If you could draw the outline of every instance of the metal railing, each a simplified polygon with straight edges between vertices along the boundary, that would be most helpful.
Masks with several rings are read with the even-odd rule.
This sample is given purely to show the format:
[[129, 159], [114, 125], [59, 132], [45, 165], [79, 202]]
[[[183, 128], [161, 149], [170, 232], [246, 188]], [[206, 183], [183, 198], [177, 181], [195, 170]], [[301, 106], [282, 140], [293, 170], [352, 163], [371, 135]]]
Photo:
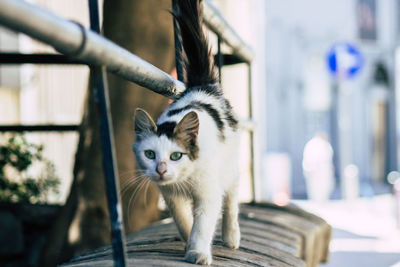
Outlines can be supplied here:
[[[105, 174], [107, 195], [111, 224], [113, 254], [115, 266], [126, 266], [124, 238], [117, 179], [118, 175], [115, 160], [113, 134], [109, 106], [108, 91], [105, 72], [109, 71], [127, 80], [134, 82], [155, 92], [170, 98], [175, 98], [186, 88], [182, 82], [182, 74], [177, 63], [178, 80], [100, 35], [99, 9], [97, 0], [89, 0], [89, 5], [91, 29], [86, 29], [78, 23], [63, 19], [43, 9], [20, 0], [0, 0], [0, 24], [14, 31], [24, 33], [36, 39], [52, 46], [63, 55], [53, 54], [34, 54], [0, 53], [0, 64], [22, 64], [26, 63], [43, 64], [86, 64], [90, 66], [94, 86], [91, 89], [96, 91], [100, 121], [99, 123], [103, 156], [103, 166]], [[229, 25], [220, 13], [209, 0], [203, 1], [204, 21], [207, 27], [218, 36], [218, 52], [216, 60], [221, 76], [221, 67], [225, 64], [247, 63], [249, 67], [249, 85], [248, 90], [249, 96], [249, 121], [252, 117], [251, 92], [251, 71], [250, 64], [253, 57], [253, 52], [249, 47]], [[0, 125], [0, 132], [49, 131], [78, 131], [79, 125]], [[252, 126], [246, 128], [250, 131], [251, 156], [251, 173], [254, 201], [253, 140]], [[233, 55], [222, 55], [221, 48], [222, 41], [232, 48]], [[176, 46], [180, 46], [177, 36], [177, 28], [174, 22], [175, 38]]]

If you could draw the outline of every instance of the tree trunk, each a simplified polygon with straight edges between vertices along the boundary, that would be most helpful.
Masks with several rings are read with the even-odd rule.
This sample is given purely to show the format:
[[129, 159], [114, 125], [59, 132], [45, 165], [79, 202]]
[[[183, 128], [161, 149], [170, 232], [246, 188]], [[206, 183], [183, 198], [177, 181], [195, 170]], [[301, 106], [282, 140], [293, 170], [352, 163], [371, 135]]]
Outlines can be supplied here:
[[[105, 0], [104, 5], [104, 35], [113, 41], [127, 49], [159, 68], [167, 72], [171, 72], [175, 65], [172, 16], [168, 11], [171, 10], [171, 0], [153, 0], [139, 1], [123, 0], [119, 1]], [[136, 107], [142, 107], [155, 117], [158, 117], [168, 104], [166, 98], [134, 84], [121, 79], [114, 75], [108, 74], [111, 103], [116, 103], [112, 107], [118, 164], [122, 185], [126, 184], [126, 180], [132, 178], [133, 173], [125, 173], [134, 169], [134, 158], [132, 150], [133, 136], [133, 115]], [[130, 199], [135, 187], [123, 191], [124, 219], [126, 227], [126, 232], [136, 231], [151, 222], [158, 219], [157, 207], [158, 199], [158, 190], [152, 183], [147, 195], [142, 192]], [[134, 202], [134, 208], [128, 210], [129, 202]]]
[[[110, 224], [104, 185], [104, 179], [97, 113], [91, 90], [88, 95], [85, 112], [82, 122], [74, 172], [74, 179], [70, 194], [64, 207], [50, 232], [42, 258], [42, 266], [52, 266], [87, 251], [110, 243]], [[121, 187], [124, 218], [125, 233], [133, 232], [160, 218], [157, 206], [159, 193], [152, 183], [148, 188], [141, 188], [139, 183], [129, 183], [134, 177], [135, 162], [131, 146], [133, 142], [133, 115], [136, 107], [141, 107], [148, 111], [152, 116], [157, 117], [167, 105], [167, 99], [144, 88], [124, 80], [110, 73], [108, 79], [111, 108], [116, 148], [117, 167], [121, 178], [121, 185], [128, 184], [127, 188]], [[167, 72], [171, 72], [174, 66], [174, 56], [172, 18], [169, 12], [171, 5], [171, 0], [105, 0], [103, 28], [106, 37], [159, 68]], [[138, 192], [133, 196], [137, 188]]]

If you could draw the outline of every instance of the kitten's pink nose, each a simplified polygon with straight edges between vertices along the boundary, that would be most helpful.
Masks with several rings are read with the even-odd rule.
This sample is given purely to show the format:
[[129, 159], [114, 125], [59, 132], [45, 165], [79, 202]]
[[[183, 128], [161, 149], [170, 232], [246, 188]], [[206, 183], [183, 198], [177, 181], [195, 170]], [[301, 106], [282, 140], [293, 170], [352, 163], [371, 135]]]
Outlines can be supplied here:
[[167, 166], [165, 162], [162, 162], [158, 163], [158, 164], [156, 168], [157, 173], [161, 176], [167, 172]]

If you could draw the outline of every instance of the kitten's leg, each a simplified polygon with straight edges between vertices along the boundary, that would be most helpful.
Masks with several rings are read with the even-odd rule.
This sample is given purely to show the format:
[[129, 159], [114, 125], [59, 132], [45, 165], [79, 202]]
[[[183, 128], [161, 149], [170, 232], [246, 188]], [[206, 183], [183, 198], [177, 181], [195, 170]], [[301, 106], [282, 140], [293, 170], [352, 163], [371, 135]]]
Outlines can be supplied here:
[[235, 249], [239, 248], [240, 242], [240, 230], [238, 220], [238, 215], [239, 211], [238, 204], [238, 187], [236, 182], [232, 187], [226, 194], [224, 200], [224, 207], [222, 225], [222, 237], [225, 246], [230, 248]]
[[167, 204], [177, 226], [179, 232], [183, 240], [186, 242], [189, 240], [189, 236], [192, 228], [193, 223], [192, 206], [190, 199], [175, 196], [173, 197], [165, 196], [164, 194], [164, 198]]
[[193, 227], [191, 233], [185, 258], [185, 260], [189, 262], [198, 264], [207, 265], [211, 264], [212, 260], [211, 247], [216, 225], [220, 211], [221, 211], [222, 199], [221, 195], [215, 194], [213, 199], [202, 200], [196, 200], [194, 204], [194, 220]]

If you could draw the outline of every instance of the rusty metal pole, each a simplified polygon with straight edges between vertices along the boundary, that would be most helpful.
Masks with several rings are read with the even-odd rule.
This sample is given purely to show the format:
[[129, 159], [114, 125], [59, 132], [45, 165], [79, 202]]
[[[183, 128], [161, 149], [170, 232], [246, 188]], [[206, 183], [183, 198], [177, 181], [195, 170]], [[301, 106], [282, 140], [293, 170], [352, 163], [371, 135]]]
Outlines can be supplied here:
[[[90, 75], [93, 80], [93, 86], [95, 102], [98, 110], [101, 143], [103, 158], [103, 165], [108, 206], [110, 218], [114, 267], [126, 267], [126, 253], [121, 204], [119, 193], [118, 174], [116, 163], [114, 139], [111, 116], [107, 82], [106, 77], [106, 71], [104, 66], [90, 66], [91, 71]], [[92, 30], [100, 34], [100, 25], [98, 1], [96, 0], [89, 0], [90, 21], [91, 29]]]

